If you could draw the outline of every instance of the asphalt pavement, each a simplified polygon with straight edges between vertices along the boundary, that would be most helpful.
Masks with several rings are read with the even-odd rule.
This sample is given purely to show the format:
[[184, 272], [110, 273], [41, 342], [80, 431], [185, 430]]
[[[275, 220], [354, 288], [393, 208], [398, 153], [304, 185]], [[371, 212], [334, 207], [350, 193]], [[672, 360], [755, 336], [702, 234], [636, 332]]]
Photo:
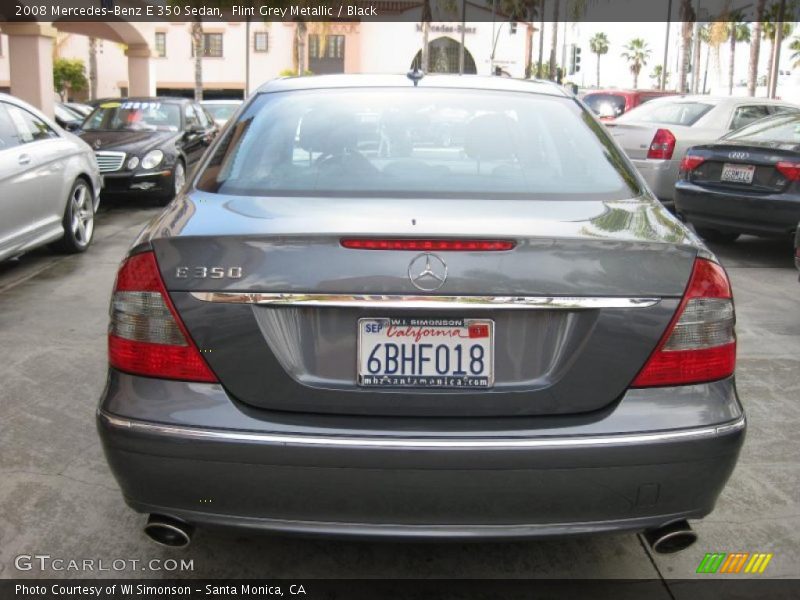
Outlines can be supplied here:
[[[694, 525], [700, 539], [692, 548], [675, 555], [654, 555], [636, 534], [611, 535], [509, 543], [405, 543], [320, 540], [199, 531], [188, 549], [178, 551], [157, 547], [140, 531], [145, 519], [127, 508], [103, 457], [95, 430], [94, 413], [105, 379], [107, 308], [116, 269], [131, 240], [158, 209], [123, 205], [108, 207], [98, 216], [95, 245], [84, 255], [63, 257], [43, 249], [0, 265], [0, 578], [33, 577], [102, 577], [395, 578], [655, 578], [676, 579], [692, 577], [705, 552], [770, 552], [775, 555], [762, 577], [800, 577], [800, 394], [800, 288], [789, 241], [768, 241], [746, 236], [733, 245], [714, 247], [733, 280], [739, 337], [738, 389], [749, 418], [748, 436], [738, 465], [713, 514]], [[33, 567], [19, 571], [17, 556], [39, 554], [67, 560], [127, 560], [125, 569], [92, 572]], [[151, 570], [141, 565], [155, 558], [192, 560], [193, 570], [181, 572]], [[678, 587], [672, 597], [682, 597]]]

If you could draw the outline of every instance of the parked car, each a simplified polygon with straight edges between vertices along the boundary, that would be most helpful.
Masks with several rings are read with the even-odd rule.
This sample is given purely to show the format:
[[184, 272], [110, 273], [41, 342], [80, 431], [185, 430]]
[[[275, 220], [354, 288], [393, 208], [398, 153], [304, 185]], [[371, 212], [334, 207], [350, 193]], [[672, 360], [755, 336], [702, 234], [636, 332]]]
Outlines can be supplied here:
[[152, 196], [163, 202], [169, 201], [185, 183], [187, 172], [192, 169], [218, 132], [216, 125], [198, 103], [187, 99], [154, 97], [150, 98], [129, 98], [103, 102], [86, 118], [79, 133], [80, 137], [94, 149], [101, 172], [105, 180], [104, 195], [121, 195]]
[[73, 111], [84, 117], [88, 116], [92, 111], [94, 107], [87, 104], [76, 102], [65, 102], [64, 106]]
[[224, 125], [236, 112], [242, 104], [242, 100], [204, 100], [200, 103], [208, 112], [220, 128]]
[[615, 139], [622, 147], [645, 179], [653, 192], [664, 204], [670, 207], [674, 205], [674, 189], [678, 176], [680, 162], [689, 147], [700, 144], [712, 143], [724, 135], [762, 118], [783, 112], [800, 112], [800, 107], [782, 101], [744, 97], [727, 97], [719, 98], [699, 95], [662, 98], [653, 100], [625, 114], [607, 125]]
[[59, 126], [35, 108], [15, 97], [0, 92], [0, 261], [48, 243], [56, 250], [71, 253], [87, 250], [92, 241], [94, 229], [94, 215], [99, 202], [99, 194], [102, 182], [93, 153], [86, 144]]
[[603, 121], [611, 121], [640, 105], [654, 99], [666, 96], [673, 96], [678, 93], [671, 91], [651, 90], [600, 89], [602, 90], [592, 90], [583, 95], [582, 99], [593, 112]]
[[[696, 539], [686, 520], [708, 515], [735, 464], [746, 426], [734, 383], [734, 311], [727, 274], [699, 239], [654, 199], [612, 138], [571, 95], [553, 83], [415, 73], [407, 77], [338, 75], [274, 80], [259, 89], [215, 143], [186, 189], [142, 232], [120, 268], [113, 293], [109, 341], [109, 377], [97, 414], [106, 457], [130, 507], [150, 515], [145, 531], [160, 544], [186, 546], [195, 527], [213, 525], [295, 533], [415, 538], [515, 538], [625, 530], [646, 531], [656, 551], [677, 551]], [[434, 144], [429, 133], [459, 120], [460, 137]]]
[[54, 115], [56, 123], [62, 128], [72, 132], [78, 130], [84, 118], [85, 117], [71, 109], [62, 103], [54, 103]]
[[760, 120], [720, 139], [717, 143], [691, 147], [683, 159], [675, 192], [675, 207], [678, 213], [694, 226], [698, 233], [709, 241], [732, 242], [742, 233], [773, 236], [788, 236], [795, 230], [800, 217], [800, 113], [791, 113]]
[[798, 223], [795, 234], [795, 265], [799, 271], [800, 269], [800, 223]]

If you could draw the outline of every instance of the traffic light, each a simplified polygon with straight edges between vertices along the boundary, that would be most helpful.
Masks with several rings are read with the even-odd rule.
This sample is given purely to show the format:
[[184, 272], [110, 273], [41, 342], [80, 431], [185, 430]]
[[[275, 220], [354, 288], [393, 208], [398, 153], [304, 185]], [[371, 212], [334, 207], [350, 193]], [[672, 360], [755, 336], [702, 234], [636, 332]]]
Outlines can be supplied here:
[[575, 44], [571, 44], [570, 61], [570, 74], [574, 74], [580, 71], [581, 55], [581, 48]]

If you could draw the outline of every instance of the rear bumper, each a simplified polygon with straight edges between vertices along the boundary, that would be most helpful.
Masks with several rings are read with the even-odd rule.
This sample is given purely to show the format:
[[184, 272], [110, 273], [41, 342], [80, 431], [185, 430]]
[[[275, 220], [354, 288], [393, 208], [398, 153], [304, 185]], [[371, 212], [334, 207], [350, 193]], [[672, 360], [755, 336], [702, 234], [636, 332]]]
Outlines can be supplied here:
[[[98, 427], [109, 463], [129, 505], [138, 511], [172, 515], [195, 524], [323, 535], [431, 538], [508, 538], [644, 529], [682, 518], [701, 518], [710, 512], [734, 466], [744, 437], [745, 423], [731, 380], [674, 392], [670, 403], [663, 390], [637, 390], [600, 416], [468, 420], [474, 424], [467, 432], [465, 422], [399, 423], [397, 418], [305, 417], [267, 413], [237, 406], [219, 386], [164, 382], [113, 373], [98, 415]], [[670, 407], [676, 408], [679, 420], [694, 414], [694, 426], [674, 427], [676, 417], [666, 416]], [[661, 397], [666, 399], [664, 412], [652, 408]], [[653, 430], [635, 430], [651, 418]], [[123, 406], [140, 417], [118, 414]]]
[[679, 181], [675, 189], [675, 200], [676, 210], [695, 226], [727, 231], [774, 236], [785, 236], [796, 229], [800, 218], [800, 197], [783, 194], [769, 195], [750, 195], [710, 190], [685, 181]]
[[660, 201], [667, 207], [672, 207], [674, 202], [674, 189], [678, 174], [678, 161], [670, 160], [661, 160], [635, 159], [631, 161], [645, 180], [651, 190]]

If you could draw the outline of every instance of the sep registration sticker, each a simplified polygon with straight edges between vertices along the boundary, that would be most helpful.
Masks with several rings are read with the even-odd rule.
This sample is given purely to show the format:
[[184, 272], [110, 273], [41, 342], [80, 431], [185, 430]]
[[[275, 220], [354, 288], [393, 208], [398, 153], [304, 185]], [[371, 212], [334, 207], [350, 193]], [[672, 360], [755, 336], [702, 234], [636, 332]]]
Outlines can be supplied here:
[[460, 389], [486, 389], [492, 387], [494, 380], [494, 322], [486, 319], [440, 318], [365, 318], [358, 321], [358, 385], [366, 387], [439, 388]]

